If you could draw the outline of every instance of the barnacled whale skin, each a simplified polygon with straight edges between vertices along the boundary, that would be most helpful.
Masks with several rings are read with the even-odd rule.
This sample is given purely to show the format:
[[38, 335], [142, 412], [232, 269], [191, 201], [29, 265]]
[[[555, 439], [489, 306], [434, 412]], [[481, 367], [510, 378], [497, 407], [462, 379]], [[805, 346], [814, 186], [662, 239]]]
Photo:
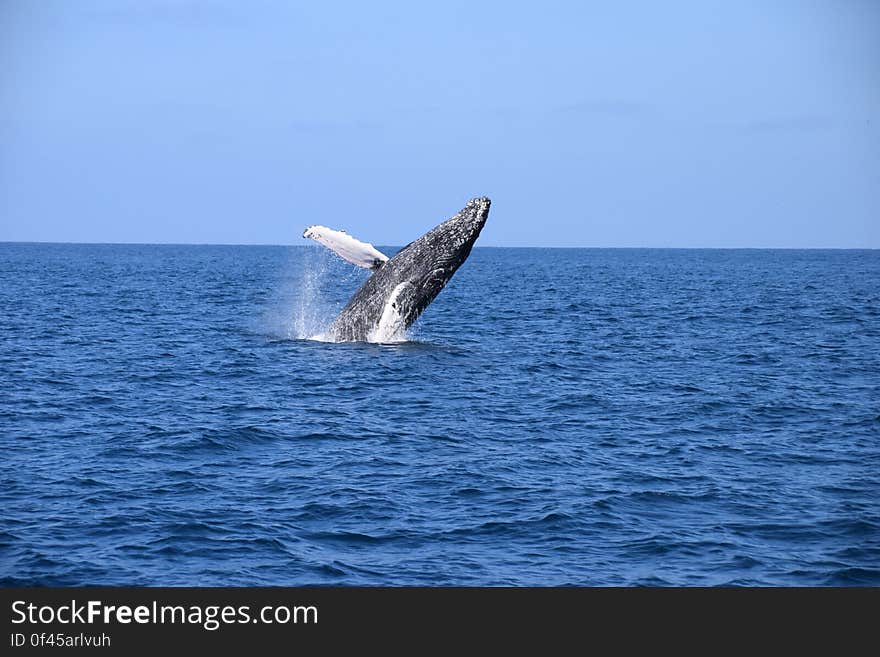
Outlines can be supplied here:
[[488, 217], [490, 200], [485, 197], [471, 199], [462, 210], [401, 250], [378, 268], [375, 272], [355, 294], [333, 322], [328, 332], [330, 338], [336, 341], [366, 341], [381, 342], [405, 331], [435, 298], [467, 258]]

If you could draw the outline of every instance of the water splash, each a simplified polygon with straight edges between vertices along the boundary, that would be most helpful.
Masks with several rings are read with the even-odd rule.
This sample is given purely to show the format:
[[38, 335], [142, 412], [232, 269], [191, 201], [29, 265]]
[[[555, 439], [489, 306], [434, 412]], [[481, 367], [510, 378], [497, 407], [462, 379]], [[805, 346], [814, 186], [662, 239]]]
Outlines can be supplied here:
[[297, 250], [294, 266], [286, 283], [282, 301], [286, 309], [284, 314], [282, 335], [287, 339], [311, 340], [325, 342], [336, 342], [328, 332], [333, 320], [351, 296], [369, 278], [370, 272], [352, 266], [325, 249], [309, 246]]
[[308, 254], [301, 268], [297, 290], [297, 294], [290, 325], [290, 337], [298, 339], [312, 339], [325, 333], [330, 323], [328, 304], [324, 301], [321, 294], [322, 282], [326, 275], [329, 267], [327, 258], [319, 259], [315, 249], [307, 248]]
[[262, 318], [262, 328], [274, 339], [287, 340], [308, 339], [327, 330], [337, 309], [338, 300], [326, 295], [324, 290], [334, 288], [329, 283], [336, 278], [334, 262], [316, 248], [306, 247], [290, 248], [289, 257], [279, 273], [279, 277], [272, 295], [272, 300]]
[[[278, 290], [277, 310], [267, 318], [272, 334], [286, 340], [309, 340], [323, 342], [338, 342], [329, 332], [332, 322], [348, 300], [372, 273], [365, 270], [353, 267], [325, 249], [309, 246], [294, 249], [289, 265]], [[378, 344], [398, 344], [410, 341], [409, 330], [405, 330], [392, 314], [386, 313], [379, 325], [368, 337], [368, 342]]]
[[292, 285], [287, 326], [287, 336], [292, 339], [307, 339], [327, 341], [325, 337], [332, 320], [338, 312], [342, 303], [339, 295], [334, 293], [336, 288], [345, 288], [350, 275], [342, 265], [340, 260], [322, 249], [310, 247], [304, 247], [299, 264], [291, 280]]

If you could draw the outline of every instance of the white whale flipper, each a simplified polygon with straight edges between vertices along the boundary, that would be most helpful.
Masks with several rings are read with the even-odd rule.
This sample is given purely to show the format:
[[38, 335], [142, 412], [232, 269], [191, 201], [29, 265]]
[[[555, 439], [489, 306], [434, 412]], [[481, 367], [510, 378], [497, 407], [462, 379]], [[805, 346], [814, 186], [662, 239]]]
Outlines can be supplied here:
[[362, 242], [342, 231], [338, 231], [319, 225], [312, 225], [304, 231], [303, 237], [312, 239], [322, 244], [350, 263], [368, 269], [378, 269], [390, 258], [374, 248], [372, 244]]

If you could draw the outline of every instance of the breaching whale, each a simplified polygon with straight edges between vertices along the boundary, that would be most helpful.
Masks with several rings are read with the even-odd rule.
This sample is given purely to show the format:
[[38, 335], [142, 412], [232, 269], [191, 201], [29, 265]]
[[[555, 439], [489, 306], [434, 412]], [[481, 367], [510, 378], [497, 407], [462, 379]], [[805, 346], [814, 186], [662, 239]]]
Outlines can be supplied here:
[[374, 270], [373, 274], [353, 296], [331, 325], [326, 337], [335, 341], [362, 341], [381, 342], [390, 341], [407, 329], [435, 298], [467, 258], [488, 217], [490, 200], [485, 197], [471, 199], [462, 210], [405, 247], [390, 259], [367, 243], [362, 242], [345, 233], [320, 226], [310, 226], [302, 235], [325, 245], [352, 264]]

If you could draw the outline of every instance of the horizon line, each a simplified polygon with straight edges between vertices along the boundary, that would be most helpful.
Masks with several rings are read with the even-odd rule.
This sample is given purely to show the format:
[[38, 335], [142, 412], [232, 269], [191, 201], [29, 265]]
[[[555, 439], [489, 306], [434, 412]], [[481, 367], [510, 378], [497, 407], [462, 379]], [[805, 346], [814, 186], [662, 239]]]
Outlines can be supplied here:
[[[549, 245], [474, 245], [474, 249], [534, 249], [579, 250], [597, 249], [620, 250], [763, 250], [816, 251], [825, 250], [848, 251], [871, 251], [880, 249], [880, 247], [850, 246], [571, 246]], [[0, 240], [0, 244], [35, 245], [121, 246], [186, 246], [261, 247], [298, 248], [317, 248], [313, 244], [277, 243], [237, 243], [215, 242], [115, 242], [24, 240]], [[406, 245], [376, 244], [380, 247], [391, 248], [401, 248]]]

